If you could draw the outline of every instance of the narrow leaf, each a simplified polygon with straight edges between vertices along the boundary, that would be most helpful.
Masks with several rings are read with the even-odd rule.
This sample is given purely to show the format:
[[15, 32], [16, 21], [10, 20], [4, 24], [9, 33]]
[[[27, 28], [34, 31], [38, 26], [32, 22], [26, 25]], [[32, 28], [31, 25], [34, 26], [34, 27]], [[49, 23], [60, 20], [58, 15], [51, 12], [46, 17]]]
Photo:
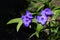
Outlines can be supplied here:
[[29, 38], [33, 37], [35, 34], [34, 32]]
[[56, 34], [58, 32], [58, 28], [60, 27], [57, 27], [54, 31]]
[[59, 10], [60, 8], [60, 6], [56, 6], [53, 10]]
[[39, 38], [39, 34], [43, 28], [44, 27], [40, 24], [37, 24], [36, 32], [35, 32], [37, 37]]
[[18, 32], [22, 24], [22, 20], [19, 20], [19, 22], [17, 26], [17, 32]]
[[53, 18], [53, 19], [57, 19], [55, 18], [60, 15], [60, 10], [53, 10], [54, 15]]
[[7, 22], [7, 24], [18, 23], [20, 19], [21, 18], [14, 18], [16, 19], [11, 19], [11, 20]]
[[56, 7], [55, 6], [52, 2], [52, 0], [49, 4], [49, 6], [52, 10]]
[[44, 6], [43, 4], [39, 6], [37, 10], [37, 13], [40, 9], [41, 11], [41, 7], [42, 9], [45, 5]]
[[37, 32], [35, 32], [35, 34], [39, 39], [39, 33]]
[[37, 24], [37, 26], [36, 31], [39, 32], [44, 28], [41, 24]]
[[57, 29], [52, 29], [51, 27], [51, 32], [57, 33], [58, 32], [58, 28], [60, 27], [55, 28]]

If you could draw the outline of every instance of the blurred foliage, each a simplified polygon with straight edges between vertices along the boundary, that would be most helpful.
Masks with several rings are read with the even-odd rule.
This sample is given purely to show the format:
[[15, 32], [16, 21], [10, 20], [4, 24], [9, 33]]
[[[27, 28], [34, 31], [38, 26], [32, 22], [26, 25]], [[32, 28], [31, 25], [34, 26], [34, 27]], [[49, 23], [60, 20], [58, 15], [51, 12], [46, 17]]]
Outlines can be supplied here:
[[60, 17], [60, 10], [53, 10], [54, 15], [53, 18], [56, 19], [59, 15]]
[[[59, 31], [60, 26], [60, 22], [56, 21], [57, 17], [60, 16], [60, 6], [55, 6], [52, 2], [54, 1], [50, 0], [28, 0], [26, 1], [30, 2], [29, 7], [26, 9], [29, 10], [31, 12], [34, 17], [32, 20], [32, 22], [36, 23], [37, 25], [35, 33], [31, 33], [33, 34], [28, 38], [34, 37], [32, 36], [37, 35], [35, 36], [39, 38], [39, 36], [40, 38], [39, 33], [43, 31], [42, 30], [44, 31], [44, 29], [49, 29], [48, 33], [49, 31], [50, 33], [49, 34], [49, 38], [48, 36], [47, 40], [58, 40], [56, 39], [60, 38], [59, 34], [60, 36], [60, 29]], [[42, 25], [36, 22], [36, 16], [39, 15], [40, 15], [41, 9], [42, 11], [45, 7], [46, 9], [48, 7], [52, 10], [53, 14], [53, 15], [52, 19], [55, 19], [53, 20], [52, 21], [47, 23], [47, 25], [42, 26]], [[11, 20], [6, 24], [18, 23], [17, 27], [15, 28], [17, 28], [17, 32], [18, 32], [23, 22], [22, 22], [21, 18], [16, 18]], [[50, 23], [50, 24], [49, 25], [49, 23]], [[31, 29], [31, 26], [30, 27]]]

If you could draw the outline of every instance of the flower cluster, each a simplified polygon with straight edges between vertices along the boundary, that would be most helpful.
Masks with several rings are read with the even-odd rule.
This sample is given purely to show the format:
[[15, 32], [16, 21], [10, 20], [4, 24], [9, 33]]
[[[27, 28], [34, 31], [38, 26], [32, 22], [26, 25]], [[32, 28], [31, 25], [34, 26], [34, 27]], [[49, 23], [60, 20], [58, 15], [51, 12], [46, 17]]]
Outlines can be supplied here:
[[26, 11], [26, 15], [22, 15], [22, 20], [25, 26], [28, 27], [29, 25], [32, 21], [33, 16], [32, 15], [29, 11]]
[[45, 25], [48, 19], [48, 16], [54, 15], [53, 14], [50, 8], [47, 8], [41, 11], [41, 16], [37, 16], [36, 18], [37, 22], [42, 23], [40, 24]]
[[[36, 21], [42, 24], [43, 25], [45, 25], [48, 19], [48, 16], [54, 15], [53, 14], [50, 8], [47, 8], [41, 11], [41, 16], [38, 16], [36, 17]], [[31, 12], [27, 11], [26, 10], [26, 15], [22, 15], [22, 19], [25, 26], [28, 27], [29, 25], [32, 21], [33, 16], [32, 16]]]

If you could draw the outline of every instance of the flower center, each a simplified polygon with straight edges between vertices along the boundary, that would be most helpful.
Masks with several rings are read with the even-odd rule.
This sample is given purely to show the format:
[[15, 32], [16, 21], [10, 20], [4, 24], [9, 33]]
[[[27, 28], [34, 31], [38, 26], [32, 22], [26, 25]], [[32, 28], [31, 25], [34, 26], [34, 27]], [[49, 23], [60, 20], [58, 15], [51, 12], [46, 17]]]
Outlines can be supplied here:
[[27, 15], [26, 18], [27, 19], [28, 19]]
[[44, 20], [44, 18], [41, 18], [41, 20]]
[[32, 16], [30, 13], [29, 16]]
[[29, 20], [26, 20], [27, 23]]
[[48, 10], [45, 11], [48, 12]]
[[31, 18], [28, 19], [31, 20]]

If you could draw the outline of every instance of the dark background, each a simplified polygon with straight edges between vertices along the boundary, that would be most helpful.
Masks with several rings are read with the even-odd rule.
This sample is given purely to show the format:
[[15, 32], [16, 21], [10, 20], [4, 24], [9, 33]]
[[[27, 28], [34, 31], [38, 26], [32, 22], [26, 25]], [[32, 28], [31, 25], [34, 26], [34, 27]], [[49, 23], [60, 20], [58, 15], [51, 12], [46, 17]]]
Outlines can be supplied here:
[[[11, 19], [20, 17], [20, 10], [23, 11], [25, 11], [23, 10], [27, 7], [24, 5], [27, 5], [27, 2], [24, 0], [0, 0], [0, 40], [28, 40], [26, 38], [26, 34], [25, 30], [22, 30], [18, 32], [16, 32], [16, 25], [18, 24], [14, 24], [8, 25], [6, 23]], [[25, 29], [24, 27], [23, 29]], [[22, 29], [22, 28], [21, 27], [21, 29]]]
[[[28, 38], [31, 32], [32, 33], [33, 31], [33, 30], [28, 28], [25, 28], [22, 24], [21, 30], [20, 28], [19, 32], [16, 32], [16, 28], [17, 22], [16, 24], [12, 24], [8, 25], [6, 23], [11, 19], [21, 17], [20, 12], [24, 12], [25, 10], [28, 6], [29, 2], [28, 2], [24, 0], [0, 0], [0, 40], [30, 40]], [[29, 34], [29, 35], [28, 36], [28, 34]], [[32, 30], [32, 31], [31, 31], [31, 30]]]
[[[19, 32], [16, 32], [16, 25], [18, 24], [12, 24], [8, 25], [6, 24], [10, 19], [17, 18], [21, 16], [20, 13], [21, 12], [25, 11], [25, 10], [28, 6], [29, 2], [28, 2], [24, 0], [0, 0], [0, 40], [31, 40], [27, 38], [34, 32], [34, 30], [27, 28], [25, 28], [22, 24], [21, 30], [20, 28]], [[36, 40], [36, 38], [34, 35], [35, 38], [32, 38], [32, 40]], [[43, 38], [45, 40], [45, 37], [40, 36], [42, 37], [40, 38]]]

